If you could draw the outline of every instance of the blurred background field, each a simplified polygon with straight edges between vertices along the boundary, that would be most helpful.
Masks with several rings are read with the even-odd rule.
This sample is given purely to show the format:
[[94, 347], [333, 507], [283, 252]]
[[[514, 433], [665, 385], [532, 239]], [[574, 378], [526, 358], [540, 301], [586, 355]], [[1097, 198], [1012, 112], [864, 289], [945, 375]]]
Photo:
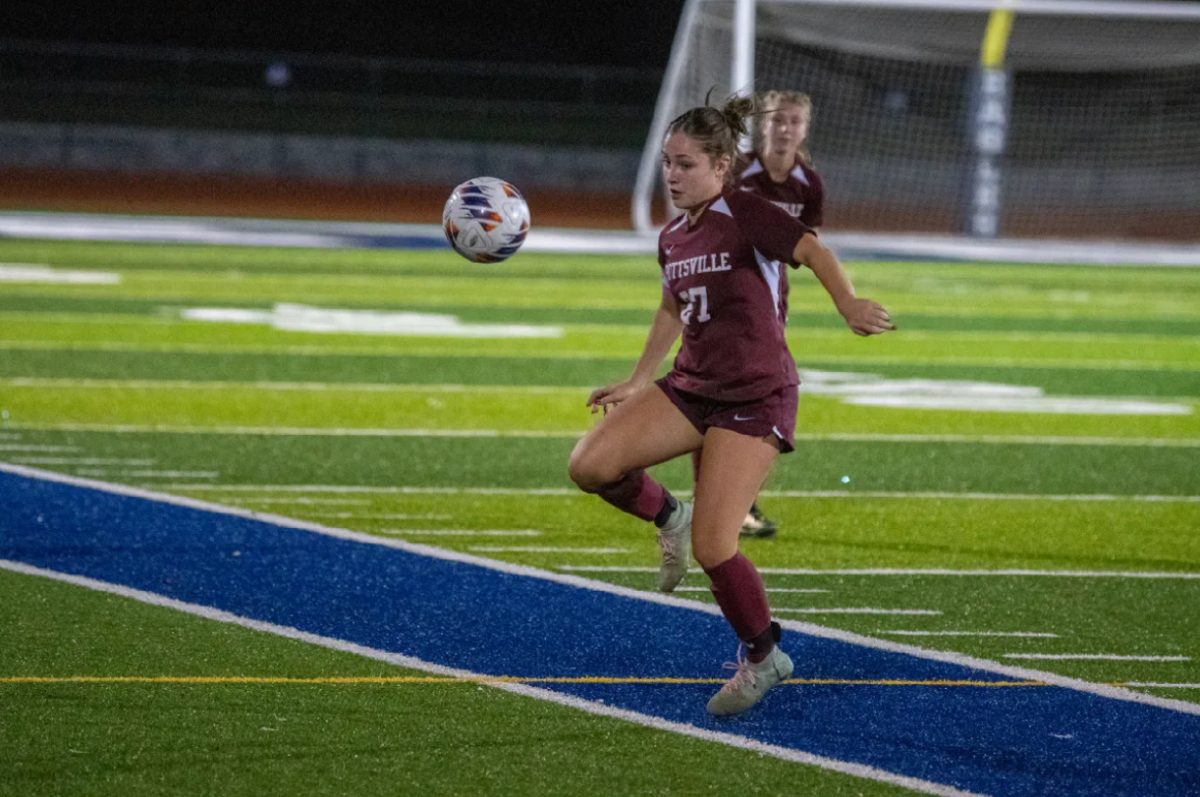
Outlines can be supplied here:
[[[503, 20], [470, 18], [460, 7], [425, 7], [416, 15], [401, 4], [364, 15], [321, 8], [272, 13], [269, 4], [193, 13], [185, 26], [113, 15], [94, 24], [13, 10], [0, 53], [0, 208], [192, 213], [434, 222], [447, 187], [481, 174], [497, 174], [522, 187], [542, 225], [649, 229], [666, 218], [655, 181], [657, 135], [671, 116], [706, 96], [783, 86], [809, 92], [815, 108], [809, 143], [829, 192], [826, 225], [831, 231], [945, 235], [968, 233], [975, 203], [1001, 208], [983, 236], [1197, 243], [1200, 104], [1200, 16], [1193, 4], [1022, 3], [997, 63], [980, 67], [992, 8], [969, 0], [901, 7], [757, 0], [748, 72], [739, 77], [738, 2], [693, 0], [626, 7], [616, 13], [574, 4], [509, 9]], [[1003, 89], [983, 100], [977, 82], [990, 69]], [[630, 213], [635, 196], [650, 212]]]

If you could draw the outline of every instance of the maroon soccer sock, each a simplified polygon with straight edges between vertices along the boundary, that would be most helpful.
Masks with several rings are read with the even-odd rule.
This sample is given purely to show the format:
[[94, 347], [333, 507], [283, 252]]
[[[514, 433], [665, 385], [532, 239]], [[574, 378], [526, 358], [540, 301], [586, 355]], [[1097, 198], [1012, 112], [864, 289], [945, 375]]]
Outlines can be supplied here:
[[729, 559], [714, 568], [705, 571], [711, 580], [711, 590], [723, 614], [741, 641], [746, 644], [748, 657], [751, 662], [759, 662], [766, 658], [774, 647], [774, 640], [771, 628], [770, 612], [763, 583], [758, 572], [752, 563], [739, 552]]
[[671, 500], [665, 488], [642, 470], [638, 469], [629, 472], [619, 480], [602, 485], [596, 492], [602, 499], [621, 510], [644, 520], [653, 521]]

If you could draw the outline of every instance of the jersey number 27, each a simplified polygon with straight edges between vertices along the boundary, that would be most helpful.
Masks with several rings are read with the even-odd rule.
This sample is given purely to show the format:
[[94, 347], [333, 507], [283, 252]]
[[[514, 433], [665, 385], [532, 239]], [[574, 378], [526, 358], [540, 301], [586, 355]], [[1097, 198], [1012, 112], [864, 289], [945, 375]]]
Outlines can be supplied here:
[[706, 286], [699, 286], [680, 291], [677, 296], [684, 305], [679, 317], [684, 325], [690, 324], [693, 318], [698, 322], [705, 322], [711, 319]]

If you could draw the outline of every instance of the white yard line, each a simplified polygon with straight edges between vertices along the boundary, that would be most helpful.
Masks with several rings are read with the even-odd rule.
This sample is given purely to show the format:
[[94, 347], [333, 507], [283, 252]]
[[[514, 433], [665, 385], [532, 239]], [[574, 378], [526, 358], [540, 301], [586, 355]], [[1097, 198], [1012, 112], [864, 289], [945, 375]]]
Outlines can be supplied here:
[[1133, 681], [1131, 682], [1124, 682], [1120, 685], [1127, 687], [1142, 688], [1186, 689], [1200, 689], [1200, 683], [1181, 683], [1159, 682], [1143, 682]]
[[602, 555], [630, 553], [631, 549], [616, 547], [582, 547], [560, 546], [509, 546], [476, 545], [467, 547], [470, 551], [485, 553], [566, 553], [590, 555]]
[[1189, 662], [1191, 657], [1179, 655], [1156, 656], [1150, 655], [1100, 654], [1065, 653], [1058, 654], [1042, 653], [1004, 653], [1001, 657], [1010, 659], [1061, 661], [1129, 661], [1152, 662]]
[[88, 271], [56, 268], [46, 264], [36, 263], [0, 262], [0, 283], [8, 282], [15, 283], [89, 285], [113, 285], [121, 283], [121, 276], [115, 272]]
[[537, 537], [542, 535], [541, 530], [531, 529], [426, 529], [386, 528], [375, 533], [398, 536], [449, 537]]
[[[814, 588], [776, 588], [767, 586], [764, 590], [768, 593], [796, 593], [819, 594], [827, 594], [831, 590]], [[710, 593], [710, 587], [694, 586], [677, 586], [674, 591], [677, 592], [693, 592]]]
[[297, 497], [273, 498], [242, 498], [238, 500], [242, 503], [253, 504], [323, 505], [366, 505], [371, 502], [366, 499], [342, 498], [330, 498], [295, 496]]
[[1032, 414], [1150, 416], [1184, 416], [1192, 413], [1192, 403], [1168, 403], [1160, 401], [1123, 400], [1110, 398], [1053, 397], [1048, 396], [1018, 397], [961, 396], [957, 395], [929, 396], [900, 395], [896, 396], [861, 396], [845, 397], [844, 402], [851, 405], [900, 409], [939, 410], [972, 412], [1027, 413]]
[[1166, 438], [1054, 435], [999, 435], [987, 434], [977, 435], [955, 434], [911, 434], [829, 433], [825, 434], [795, 435], [796, 440], [857, 442], [926, 443], [997, 444], [1003, 445], [1018, 444], [1043, 445], [1114, 446], [1149, 447], [1180, 447], [1191, 448], [1200, 447], [1200, 438]]
[[383, 520], [444, 520], [453, 517], [448, 514], [418, 513], [380, 513], [376, 514], [349, 512], [335, 512], [331, 513], [306, 513], [308, 517], [340, 519]]
[[[59, 423], [20, 423], [17, 428], [33, 430], [110, 432], [119, 433], [152, 432], [190, 434], [250, 434], [268, 436], [324, 436], [494, 438], [571, 439], [579, 437], [586, 432], [586, 428], [564, 430], [524, 429], [373, 428], [369, 427], [314, 427], [223, 425]], [[796, 440], [817, 442], [824, 441], [895, 443], [940, 443], [1013, 445], [1011, 444], [1200, 448], [1200, 438], [1173, 438], [1051, 435], [1006, 435], [848, 433], [798, 434]], [[443, 389], [429, 392], [453, 392]]]
[[939, 616], [944, 613], [938, 610], [920, 609], [899, 609], [864, 607], [805, 607], [801, 608], [783, 607], [775, 607], [772, 611], [780, 613], [813, 614], [875, 615], [929, 616]]
[[768, 568], [760, 568], [760, 573], [782, 575], [837, 575], [860, 576], [949, 576], [972, 577], [1063, 577], [1086, 578], [1193, 579], [1200, 579], [1200, 573], [1188, 572], [1072, 570], [1048, 570], [1013, 568], [989, 569], [911, 568], [850, 568], [821, 570], [797, 568]]
[[[937, 568], [862, 568], [820, 569], [759, 567], [759, 573], [767, 575], [844, 576], [944, 576], [969, 577], [1056, 577], [1152, 579], [1176, 579], [1193, 580], [1200, 579], [1200, 573], [1192, 572], [1042, 570], [1030, 569], [959, 569]], [[650, 573], [657, 572], [657, 568], [613, 565], [581, 565], [561, 564], [555, 568], [568, 572], [605, 572]]]
[[[0, 338], [0, 349], [45, 351], [52, 350], [123, 351], [172, 354], [179, 352], [225, 354], [251, 354], [341, 358], [359, 356], [377, 357], [410, 355], [434, 359], [477, 357], [473, 352], [460, 354], [444, 349], [413, 349], [408, 345], [391, 347], [336, 345], [287, 345], [186, 343], [150, 344], [143, 342], [118, 342], [108, 341], [84, 344], [79, 341], [38, 341]], [[862, 367], [904, 364], [916, 367], [934, 365], [959, 365], [985, 367], [1011, 367], [1044, 370], [1079, 369], [1093, 370], [1114, 369], [1141, 371], [1195, 371], [1193, 363], [1168, 361], [1148, 362], [1144, 360], [1114, 359], [1110, 360], [1092, 359], [1082, 362], [1077, 359], [1039, 359], [1035, 361], [1006, 356], [996, 357], [938, 355], [935, 361], [925, 357], [903, 357], [891, 356], [886, 359], [865, 358], [857, 361]], [[578, 350], [564, 351], [524, 352], [519, 355], [520, 359], [560, 360], [583, 355]], [[572, 325], [573, 329], [581, 331], [600, 328], [605, 330], [622, 329], [644, 333], [645, 328], [631, 325]], [[609, 361], [618, 369], [627, 365], [627, 358], [616, 356], [596, 356], [588, 351], [588, 358]], [[590, 385], [564, 389], [588, 391]], [[513, 359], [502, 354], [498, 359]]]
[[52, 457], [22, 456], [11, 458], [11, 461], [21, 464], [38, 465], [77, 465], [81, 466], [92, 465], [152, 465], [156, 460], [147, 458], [112, 458], [90, 457]]
[[1010, 632], [988, 631], [933, 631], [911, 630], [877, 630], [873, 633], [894, 636], [925, 637], [999, 637], [1030, 638], [1058, 638], [1058, 634], [1046, 632]]
[[[72, 446], [42, 445], [22, 444], [6, 444], [0, 444], [0, 451], [11, 452], [65, 452], [80, 451], [80, 447]], [[8, 436], [0, 436], [0, 439], [7, 439]]]
[[[349, 356], [423, 356], [428, 359], [479, 358], [476, 354], [465, 354], [431, 348], [414, 350], [409, 346], [380, 347], [304, 344], [300, 346], [264, 346], [252, 343], [233, 343], [214, 346], [209, 343], [172, 343], [60, 341], [34, 341], [0, 337], [0, 349], [47, 351], [59, 349], [84, 350], [91, 352], [142, 352], [154, 354], [172, 354], [180, 352], [203, 354], [261, 354], [345, 358]], [[936, 360], [923, 356], [896, 356], [888, 360], [858, 360], [862, 366], [883, 365], [933, 366], [960, 365], [984, 367], [1015, 367], [1046, 371], [1071, 370], [1098, 371], [1119, 369], [1125, 371], [1195, 371], [1193, 362], [1164, 360], [1156, 361], [1136, 360], [1023, 359], [1011, 356], [961, 356], [938, 354]], [[595, 361], [595, 355], [585, 352], [524, 352], [515, 354], [490, 354], [490, 359]], [[579, 332], [628, 330], [634, 334], [646, 331], [645, 327], [626, 324], [571, 324], [571, 329]], [[1191, 396], [1171, 396], [1172, 400], [1193, 401]], [[588, 390], [589, 386], [580, 385], [566, 390]], [[614, 365], [624, 366], [625, 360], [613, 359]], [[83, 323], [84, 317], [73, 316], [71, 320]]]
[[184, 308], [179, 315], [186, 321], [264, 325], [286, 332], [387, 335], [404, 337], [473, 338], [495, 339], [506, 338], [562, 338], [565, 333], [561, 326], [490, 323], [465, 323], [457, 316], [441, 312], [391, 311], [312, 306], [301, 304], [277, 302], [269, 309], [212, 306]]
[[109, 468], [83, 467], [84, 468], [74, 468], [75, 475], [99, 478], [116, 479], [181, 478], [196, 478], [215, 479], [220, 476], [220, 472], [214, 471], [152, 470], [116, 470]]
[[1127, 501], [1157, 503], [1200, 503], [1200, 496], [1190, 495], [1088, 494], [1051, 494], [915, 491], [911, 492], [893, 491], [861, 491], [839, 490], [813, 491], [785, 490], [764, 490], [759, 495], [772, 498], [820, 498], [843, 499], [847, 498], [904, 499], [950, 500], [1023, 501], [1085, 502], [1106, 502]]
[[493, 394], [500, 392], [535, 394], [586, 393], [587, 387], [535, 385], [483, 385], [448, 383], [423, 384], [417, 383], [399, 383], [351, 382], [341, 383], [319, 382], [257, 381], [121, 379], [13, 377], [0, 379], [0, 383], [20, 387], [79, 388], [132, 388], [142, 390], [160, 389], [169, 390], [195, 390], [210, 389], [216, 391], [237, 390], [351, 392], [426, 393], [468, 393]]
[[[506, 488], [484, 487], [408, 486], [321, 485], [198, 485], [182, 483], [159, 486], [160, 489], [183, 490], [217, 490], [231, 492], [288, 492], [392, 494], [417, 495], [430, 494], [453, 495], [518, 495], [541, 496], [577, 496], [583, 494], [577, 489], [565, 488]], [[762, 491], [761, 496], [775, 498], [835, 498], [856, 499], [867, 498], [987, 501], [992, 500], [1036, 500], [1094, 502], [1127, 501], [1157, 503], [1200, 503], [1200, 496], [1082, 494], [1060, 495], [1019, 494], [1000, 493], [823, 491], [768, 491]], [[687, 491], [679, 491], [678, 495], [688, 495]]]
[[237, 484], [217, 485], [169, 484], [156, 486], [160, 489], [212, 491], [233, 493], [250, 492], [282, 493], [375, 494], [426, 495], [500, 495], [523, 496], [575, 496], [584, 495], [579, 490], [562, 487], [550, 488], [444, 487], [337, 485], [290, 484], [258, 485]]

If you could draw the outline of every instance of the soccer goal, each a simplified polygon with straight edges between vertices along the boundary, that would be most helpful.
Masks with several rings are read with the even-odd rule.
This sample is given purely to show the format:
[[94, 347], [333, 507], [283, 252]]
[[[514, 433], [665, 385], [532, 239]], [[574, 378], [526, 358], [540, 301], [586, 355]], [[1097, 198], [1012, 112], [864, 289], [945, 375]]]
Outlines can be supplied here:
[[1092, 0], [689, 0], [683, 11], [638, 174], [633, 203], [634, 227], [646, 233], [665, 220], [658, 158], [663, 131], [674, 116], [706, 98], [779, 88], [808, 92], [815, 106], [808, 144], [827, 188], [826, 225], [830, 230], [960, 236], [965, 240], [1010, 238], [1129, 239], [1200, 243], [1200, 2], [1116, 2]]

